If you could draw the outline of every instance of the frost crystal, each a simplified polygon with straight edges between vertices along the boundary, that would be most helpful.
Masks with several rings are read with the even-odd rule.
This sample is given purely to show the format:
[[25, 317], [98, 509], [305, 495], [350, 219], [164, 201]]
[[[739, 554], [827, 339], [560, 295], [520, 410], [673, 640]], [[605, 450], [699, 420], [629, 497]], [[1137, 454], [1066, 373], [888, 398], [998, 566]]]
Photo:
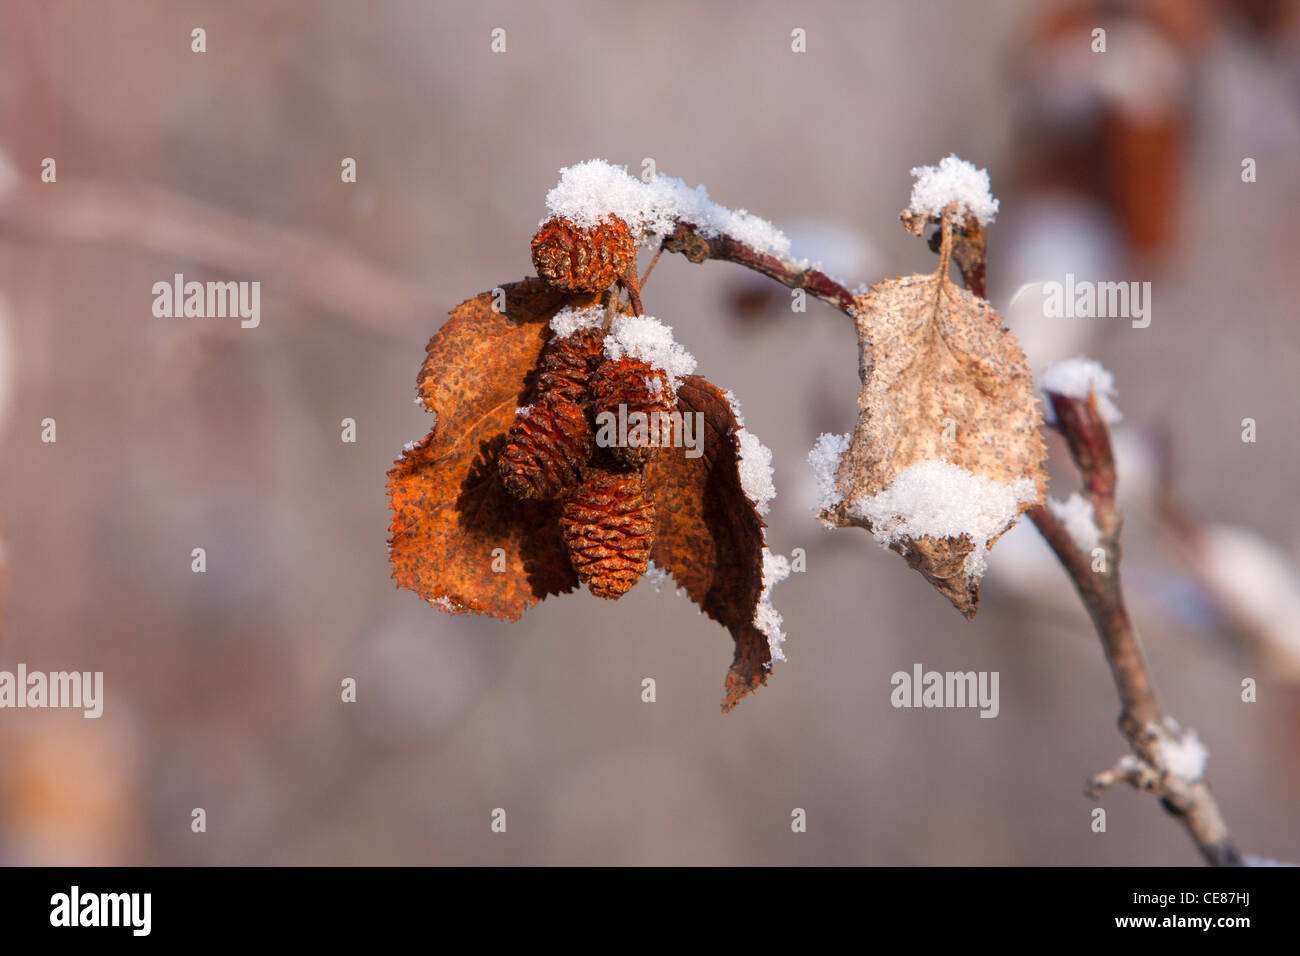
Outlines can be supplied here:
[[1050, 498], [1046, 501], [1048, 508], [1062, 523], [1074, 542], [1085, 554], [1089, 554], [1101, 544], [1101, 534], [1095, 523], [1095, 515], [1091, 502], [1076, 492], [1063, 502]]
[[597, 328], [603, 325], [607, 310], [602, 306], [593, 306], [583, 309], [575, 310], [566, 305], [551, 318], [550, 327], [556, 339], [566, 338], [579, 331], [591, 328]]
[[985, 226], [994, 221], [1000, 203], [992, 196], [989, 175], [986, 169], [978, 169], [972, 164], [959, 158], [955, 154], [941, 160], [938, 166], [924, 166], [912, 168], [911, 173], [916, 178], [907, 212], [938, 217], [948, 205], [957, 202]]
[[808, 461], [814, 472], [819, 492], [817, 511], [829, 510], [843, 501], [843, 496], [836, 487], [836, 475], [843, 455], [848, 449], [850, 442], [850, 435], [845, 434], [821, 433], [808, 456]]
[[722, 392], [728, 403], [736, 421], [737, 427], [744, 427], [744, 419], [740, 404], [733, 391], [728, 388]]
[[597, 159], [563, 168], [558, 184], [548, 192], [546, 203], [550, 215], [564, 217], [582, 226], [592, 226], [611, 214], [621, 219], [646, 242], [672, 231], [678, 222], [690, 222], [706, 238], [727, 235], [756, 249], [787, 260], [790, 253], [790, 240], [769, 222], [742, 210], [732, 210], [713, 202], [703, 185], [691, 189], [680, 179], [659, 175], [647, 183], [630, 176], [625, 168]]
[[1184, 731], [1171, 719], [1166, 719], [1167, 731], [1158, 733], [1156, 748], [1163, 768], [1190, 782], [1199, 781], [1204, 774], [1209, 755], [1207, 749], [1199, 740], [1195, 731], [1190, 729]]
[[670, 576], [668, 571], [657, 566], [653, 560], [647, 561], [647, 568], [644, 575], [645, 579], [652, 584], [657, 593], [661, 590], [662, 586], [668, 583]]
[[[673, 579], [669, 571], [657, 566], [654, 561], [648, 561], [645, 577], [653, 587], [658, 594], [665, 585], [673, 585]], [[681, 587], [674, 587], [675, 595], [684, 596], [687, 592]]]
[[[772, 453], [754, 434], [744, 428], [744, 418], [740, 404], [731, 390], [725, 390], [723, 394], [729, 404], [736, 423], [738, 450], [737, 465], [743, 491], [754, 504], [756, 512], [761, 515], [767, 514], [776, 492], [773, 480]], [[787, 636], [781, 629], [783, 618], [771, 603], [771, 588], [790, 574], [790, 563], [788, 559], [769, 550], [764, 542], [762, 553], [763, 571], [763, 587], [752, 622], [768, 638], [772, 662], [786, 659], [780, 646]]]
[[736, 440], [740, 448], [735, 466], [740, 470], [740, 485], [760, 515], [766, 515], [772, 499], [776, 497], [776, 486], [772, 481], [772, 450], [761, 442], [756, 433], [745, 431], [745, 416], [731, 389], [726, 389], [723, 395], [736, 418]]
[[1035, 500], [1038, 494], [1035, 482], [1026, 477], [1007, 484], [980, 476], [945, 461], [924, 461], [913, 465], [898, 475], [890, 486], [877, 494], [858, 498], [852, 503], [855, 513], [868, 521], [878, 542], [885, 547], [909, 537], [956, 538], [966, 534], [975, 547], [966, 558], [964, 569], [969, 579], [979, 579], [986, 567], [987, 543], [1013, 522], [1019, 514], [1019, 506]]
[[[1114, 376], [1097, 361], [1081, 357], [1077, 357], [1049, 365], [1043, 374], [1039, 389], [1045, 394], [1049, 392], [1084, 401], [1092, 394], [1096, 394], [1097, 408], [1103, 420], [1109, 424], [1117, 424], [1123, 417], [1112, 399], [1116, 394]], [[1050, 400], [1045, 399], [1045, 421], [1051, 423], [1055, 421], [1055, 413]]]
[[781, 629], [783, 617], [773, 606], [770, 599], [772, 587], [789, 577], [791, 568], [789, 560], [785, 557], [774, 553], [764, 546], [763, 551], [763, 586], [759, 601], [756, 607], [753, 623], [768, 639], [771, 658], [773, 662], [786, 659], [780, 646], [784, 641], [786, 636]]
[[776, 495], [773, 479], [772, 453], [752, 432], [742, 429], [737, 432], [739, 447], [738, 465], [742, 488], [747, 497], [754, 502], [757, 513], [763, 515], [768, 514], [771, 499]]
[[725, 390], [723, 394], [729, 404], [737, 425], [736, 435], [739, 447], [737, 463], [743, 490], [748, 498], [754, 502], [757, 511], [761, 516], [768, 513], [771, 499], [775, 497], [776, 491], [773, 481], [772, 453], [755, 435], [744, 428], [744, 418], [740, 404], [731, 390]]
[[694, 373], [697, 362], [673, 337], [671, 328], [648, 316], [621, 316], [614, 319], [604, 342], [605, 358], [616, 361], [629, 357], [641, 360], [666, 372], [675, 391], [678, 378]]

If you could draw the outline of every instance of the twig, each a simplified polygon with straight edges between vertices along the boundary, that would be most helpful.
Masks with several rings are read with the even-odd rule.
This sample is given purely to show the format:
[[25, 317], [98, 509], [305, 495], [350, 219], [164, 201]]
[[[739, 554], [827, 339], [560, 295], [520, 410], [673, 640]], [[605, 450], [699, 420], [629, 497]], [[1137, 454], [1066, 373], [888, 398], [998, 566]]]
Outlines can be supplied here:
[[[1084, 494], [1091, 504], [1103, 554], [1099, 562], [1082, 550], [1059, 519], [1041, 504], [1028, 510], [1028, 515], [1066, 569], [1100, 637], [1122, 707], [1118, 724], [1136, 756], [1124, 756], [1115, 767], [1091, 778], [1087, 792], [1093, 796], [1120, 781], [1156, 794], [1167, 811], [1182, 823], [1210, 865], [1239, 865], [1241, 861], [1208, 783], [1200, 774], [1182, 775], [1186, 767], [1169, 767], [1170, 749], [1188, 746], [1188, 739], [1177, 723], [1162, 712], [1143, 651], [1125, 604], [1119, 575], [1121, 515], [1116, 506], [1116, 473], [1108, 426], [1098, 411], [1094, 394], [1085, 401], [1049, 392], [1058, 427], [1084, 480]], [[986, 238], [984, 228], [967, 216], [952, 252], [969, 290], [984, 296]], [[908, 227], [917, 232], [921, 223], [911, 222]], [[944, 227], [952, 217], [944, 215]]]
[[852, 317], [856, 298], [854, 293], [817, 269], [800, 269], [794, 264], [767, 253], [763, 253], [729, 236], [702, 237], [693, 223], [679, 223], [675, 230], [663, 238], [662, 248], [683, 255], [692, 262], [700, 263], [710, 259], [727, 261], [741, 265], [770, 277], [790, 288], [801, 288]]
[[644, 312], [640, 296], [640, 283], [638, 279], [636, 262], [632, 261], [619, 281], [622, 286], [626, 289], [634, 316], [643, 316]]
[[1090, 780], [1089, 793], [1094, 795], [1120, 781], [1157, 795], [1166, 810], [1182, 823], [1208, 863], [1215, 865], [1239, 865], [1241, 861], [1208, 782], [1195, 770], [1170, 766], [1170, 749], [1187, 745], [1188, 737], [1161, 709], [1140, 642], [1125, 605], [1119, 574], [1121, 517], [1115, 503], [1116, 475], [1108, 426], [1097, 410], [1095, 395], [1085, 401], [1049, 392], [1059, 428], [1082, 475], [1085, 495], [1091, 503], [1103, 553], [1099, 562], [1084, 552], [1050, 510], [1039, 505], [1029, 511], [1029, 516], [1066, 569], [1100, 637], [1121, 702], [1119, 726], [1135, 754]]
[[662, 254], [663, 250], [663, 245], [661, 244], [652, 258], [645, 272], [641, 277], [639, 281], [639, 287], [643, 288], [654, 269]]

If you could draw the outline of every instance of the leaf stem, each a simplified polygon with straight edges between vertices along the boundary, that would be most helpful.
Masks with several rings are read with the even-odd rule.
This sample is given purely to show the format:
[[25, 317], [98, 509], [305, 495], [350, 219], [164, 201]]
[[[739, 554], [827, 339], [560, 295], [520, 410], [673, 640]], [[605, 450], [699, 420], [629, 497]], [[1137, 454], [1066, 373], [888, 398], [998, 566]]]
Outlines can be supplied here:
[[645, 272], [640, 278], [639, 283], [640, 288], [644, 288], [647, 281], [654, 269], [662, 254], [664, 248], [662, 243], [655, 253]]

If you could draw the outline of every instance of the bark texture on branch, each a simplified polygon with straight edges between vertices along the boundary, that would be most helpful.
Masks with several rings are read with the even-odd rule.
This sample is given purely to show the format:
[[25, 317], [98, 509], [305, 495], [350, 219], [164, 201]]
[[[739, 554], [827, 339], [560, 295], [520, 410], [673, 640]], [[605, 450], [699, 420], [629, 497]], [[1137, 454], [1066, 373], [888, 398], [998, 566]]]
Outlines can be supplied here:
[[662, 248], [683, 255], [692, 262], [700, 263], [712, 259], [736, 263], [768, 276], [792, 289], [800, 288], [852, 316], [856, 297], [853, 292], [835, 280], [814, 268], [802, 268], [770, 254], [757, 251], [737, 240], [725, 235], [707, 238], [700, 235], [695, 224], [680, 222], [675, 230], [663, 238]]

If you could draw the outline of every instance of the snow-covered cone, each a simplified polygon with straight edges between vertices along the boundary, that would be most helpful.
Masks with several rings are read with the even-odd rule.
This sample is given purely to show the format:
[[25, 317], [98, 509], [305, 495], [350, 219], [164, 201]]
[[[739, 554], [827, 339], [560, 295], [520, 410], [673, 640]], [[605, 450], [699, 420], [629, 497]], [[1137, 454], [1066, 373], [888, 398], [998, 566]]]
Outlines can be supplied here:
[[592, 227], [582, 227], [563, 217], [554, 217], [544, 223], [532, 238], [532, 257], [538, 275], [554, 288], [576, 292], [599, 292], [605, 290], [624, 274], [635, 260], [636, 245], [625, 221], [610, 215]]
[[618, 472], [597, 470], [565, 500], [561, 508], [560, 529], [575, 571], [593, 594], [602, 598], [617, 599], [630, 590], [646, 571], [654, 536], [654, 506], [647, 494], [641, 471]]

